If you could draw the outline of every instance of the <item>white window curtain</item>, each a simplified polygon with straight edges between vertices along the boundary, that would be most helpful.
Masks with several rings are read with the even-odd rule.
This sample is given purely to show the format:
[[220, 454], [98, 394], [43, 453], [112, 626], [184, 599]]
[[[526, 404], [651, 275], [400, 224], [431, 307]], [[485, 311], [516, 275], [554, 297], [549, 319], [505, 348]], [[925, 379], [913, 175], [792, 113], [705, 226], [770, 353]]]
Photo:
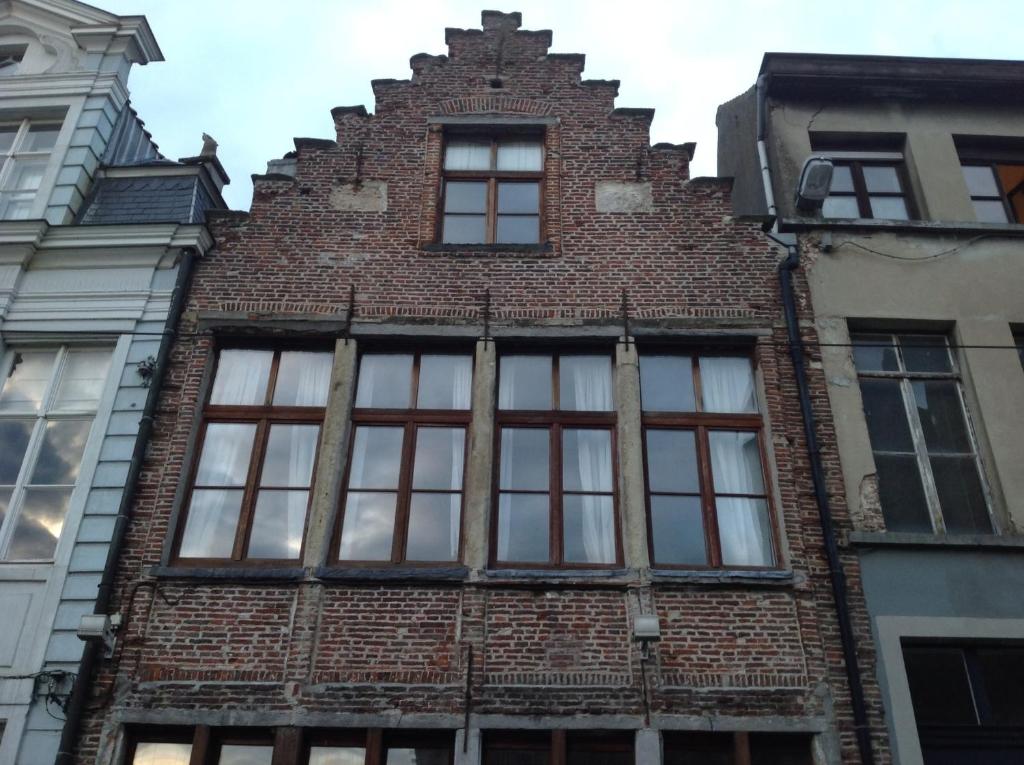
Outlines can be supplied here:
[[612, 399], [612, 380], [610, 359], [606, 356], [567, 356], [560, 359], [561, 408], [577, 411], [609, 411], [613, 408]]
[[538, 172], [542, 170], [542, 148], [540, 143], [535, 141], [504, 141], [498, 144], [497, 159], [497, 169], [501, 171], [524, 172]]
[[269, 351], [231, 350], [224, 350], [219, 353], [218, 367], [210, 401], [211, 404], [242, 405], [260, 405], [264, 403], [269, 374], [273, 359], [273, 353]]
[[451, 429], [449, 434], [451, 462], [450, 469], [450, 485], [454, 492], [449, 498], [450, 504], [450, 557], [453, 561], [458, 554], [460, 526], [461, 493], [463, 488], [463, 474], [465, 439], [465, 429]]
[[701, 382], [703, 394], [703, 409], [708, 412], [739, 413], [756, 411], [753, 374], [749, 359], [742, 357], [701, 357], [700, 362]]
[[450, 141], [446, 147], [445, 156], [445, 169], [457, 171], [476, 170], [490, 170], [490, 157], [491, 147], [489, 142]]
[[468, 357], [455, 357], [453, 360], [452, 409], [466, 410], [471, 408], [472, 368], [472, 359]]
[[767, 506], [765, 500], [754, 497], [729, 497], [717, 496], [723, 494], [737, 494], [760, 495], [764, 493], [759, 448], [756, 434], [747, 432], [715, 431], [709, 434], [713, 476], [715, 486], [718, 523], [724, 563], [728, 565], [770, 565], [772, 561], [770, 537], [767, 527]]
[[277, 386], [275, 391], [274, 404], [284, 406], [310, 406], [321, 407], [326, 406], [333, 361], [332, 354], [319, 352], [282, 352]]
[[305, 491], [287, 491], [287, 534], [289, 553], [291, 557], [298, 557], [300, 551], [316, 450], [320, 427], [311, 425], [303, 426], [283, 426], [292, 430], [288, 445], [288, 463], [287, 486], [301, 488]]
[[[607, 495], [580, 495], [582, 506], [583, 545], [587, 563], [611, 563], [615, 561], [614, 538], [614, 522]], [[577, 461], [582, 490], [593, 492], [612, 492], [611, 472], [611, 443], [610, 432], [605, 430], [577, 430]]]

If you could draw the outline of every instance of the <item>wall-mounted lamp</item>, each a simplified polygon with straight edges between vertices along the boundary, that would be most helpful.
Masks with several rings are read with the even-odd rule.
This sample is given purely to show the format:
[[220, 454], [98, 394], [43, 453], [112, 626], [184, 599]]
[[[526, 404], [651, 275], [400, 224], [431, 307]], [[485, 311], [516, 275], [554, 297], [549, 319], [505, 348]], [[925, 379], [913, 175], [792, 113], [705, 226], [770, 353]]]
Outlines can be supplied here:
[[651, 644], [660, 640], [661, 636], [660, 631], [660, 622], [658, 616], [647, 614], [639, 614], [634, 618], [633, 631], [633, 639], [640, 643], [642, 657], [645, 659], [649, 658]]
[[78, 638], [84, 641], [99, 641], [103, 644], [105, 658], [111, 658], [116, 644], [115, 630], [121, 625], [121, 617], [119, 613], [113, 617], [105, 614], [87, 614], [82, 616], [77, 632]]
[[833, 176], [833, 164], [830, 158], [823, 156], [812, 156], [807, 159], [802, 168], [796, 192], [796, 206], [800, 211], [813, 213], [821, 209], [824, 202], [828, 198]]

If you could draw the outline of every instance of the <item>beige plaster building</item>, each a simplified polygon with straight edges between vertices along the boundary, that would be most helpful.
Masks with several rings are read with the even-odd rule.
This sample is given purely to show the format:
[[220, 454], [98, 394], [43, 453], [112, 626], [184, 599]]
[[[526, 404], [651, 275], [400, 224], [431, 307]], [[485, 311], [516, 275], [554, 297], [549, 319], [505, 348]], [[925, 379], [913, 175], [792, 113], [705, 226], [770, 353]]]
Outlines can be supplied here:
[[[1000, 763], [1020, 760], [1024, 727], [1024, 597], [1024, 312], [1024, 62], [766, 53], [755, 87], [719, 108], [719, 175], [735, 177], [734, 201], [737, 215], [761, 217], [773, 235], [800, 248], [801, 318], [815, 323], [835, 427], [835, 444], [841, 461], [849, 523], [838, 539], [859, 557], [893, 755], [900, 765], [940, 762]], [[831, 183], [825, 203], [796, 200], [806, 160], [826, 157], [832, 164]]]

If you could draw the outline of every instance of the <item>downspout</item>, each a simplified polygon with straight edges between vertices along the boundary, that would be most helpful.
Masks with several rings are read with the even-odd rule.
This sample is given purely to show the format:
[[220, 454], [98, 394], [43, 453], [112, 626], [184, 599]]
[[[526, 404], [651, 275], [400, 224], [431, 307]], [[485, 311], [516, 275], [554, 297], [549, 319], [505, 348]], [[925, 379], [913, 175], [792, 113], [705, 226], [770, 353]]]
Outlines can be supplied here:
[[[796, 380], [815, 497], [829, 569], [832, 593], [835, 601], [842, 651], [851, 700], [855, 734], [862, 765], [873, 765], [874, 760], [864, 692], [847, 596], [846, 576], [840, 560], [816, 430], [816, 422], [812, 406], [805, 362], [805, 350], [801, 335], [792, 278], [793, 272], [801, 264], [798, 239], [791, 244], [780, 240], [769, 232], [768, 236], [788, 249], [787, 258], [779, 264], [780, 288], [787, 328], [788, 342]], [[770, 228], [777, 231], [778, 222], [766, 145], [767, 99], [767, 76], [763, 74], [758, 77], [755, 89], [757, 116], [757, 148], [766, 201], [771, 219]]]
[[[138, 487], [139, 480], [153, 426], [155, 412], [167, 370], [170, 353], [176, 337], [179, 320], [184, 310], [198, 254], [194, 247], [185, 247], [182, 253], [158, 352], [129, 467], [125, 487], [116, 517], [112, 538], [93, 610], [93, 614], [106, 614], [110, 603], [121, 553]], [[55, 765], [72, 765], [84, 709], [93, 673], [104, 649], [102, 641], [90, 640], [85, 643], [77, 674], [68, 705]]]

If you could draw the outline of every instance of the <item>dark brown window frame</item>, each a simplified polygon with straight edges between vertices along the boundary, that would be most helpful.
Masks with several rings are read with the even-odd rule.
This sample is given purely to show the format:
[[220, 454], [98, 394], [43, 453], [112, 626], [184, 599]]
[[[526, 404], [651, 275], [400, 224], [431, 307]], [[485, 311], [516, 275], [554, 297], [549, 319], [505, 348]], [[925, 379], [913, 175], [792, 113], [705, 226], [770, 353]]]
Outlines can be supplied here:
[[[887, 220], [874, 215], [869, 197], [874, 196], [903, 199], [907, 210], [908, 220], [916, 220], [918, 216], [914, 202], [905, 161], [892, 159], [862, 159], [838, 157], [832, 160], [834, 166], [842, 166], [850, 169], [854, 187], [853, 192], [843, 191], [839, 192], [830, 190], [829, 197], [855, 198], [857, 201], [860, 219], [872, 219]], [[863, 166], [873, 166], [890, 167], [895, 170], [901, 188], [901, 192], [868, 192], [863, 172]], [[826, 220], [844, 220], [841, 218], [825, 217]]]
[[[703, 352], [699, 348], [670, 350], [656, 347], [641, 347], [640, 354], [690, 357], [696, 412], [661, 412], [644, 410], [641, 402], [641, 434], [643, 458], [646, 520], [650, 560], [653, 568], [680, 570], [704, 570], [717, 569], [762, 571], [778, 569], [781, 565], [780, 535], [764, 433], [764, 416], [760, 409], [755, 413], [708, 413], [702, 411], [703, 401], [699, 363], [701, 357], [747, 358], [751, 363], [752, 372], [756, 368], [753, 353], [721, 352], [717, 351]], [[655, 555], [649, 467], [646, 433], [651, 430], [694, 431], [696, 445], [701, 508], [708, 565], [658, 563]], [[718, 526], [716, 496], [713, 479], [708, 435], [710, 431], [756, 432], [765, 494], [722, 494], [722, 496], [765, 499], [769, 518], [773, 563], [768, 566], [723, 565]], [[693, 496], [685, 493], [654, 492], [655, 495], [678, 496]]]
[[364, 765], [385, 765], [388, 748], [421, 747], [448, 747], [450, 754], [449, 765], [454, 761], [454, 731], [424, 731], [372, 728], [334, 729], [287, 727], [272, 728], [264, 727], [241, 728], [237, 727], [217, 728], [204, 725], [191, 726], [140, 726], [129, 729], [125, 763], [131, 765], [138, 745], [146, 743], [191, 743], [192, 749], [189, 765], [211, 765], [216, 762], [223, 744], [272, 746], [274, 765], [301, 765], [308, 763], [311, 746], [363, 747], [365, 751]]
[[484, 731], [481, 755], [481, 765], [495, 765], [491, 756], [493, 749], [506, 750], [547, 751], [551, 765], [566, 765], [570, 748], [579, 747], [585, 752], [612, 752], [627, 753], [635, 756], [635, 731], [601, 731], [556, 729], [548, 731], [521, 730], [517, 731]]
[[[450, 247], [485, 245], [517, 247], [539, 245], [545, 241], [546, 222], [545, 209], [545, 196], [546, 150], [543, 131], [510, 129], [490, 131], [480, 130], [453, 131], [446, 133], [441, 152], [440, 189], [438, 205], [436, 241]], [[485, 215], [485, 241], [478, 243], [461, 243], [445, 242], [444, 235], [447, 185], [448, 181], [482, 181], [488, 184]], [[497, 242], [497, 187], [499, 182], [536, 182], [538, 189], [538, 240], [534, 243], [507, 243]], [[541, 171], [501, 171], [497, 169], [497, 148], [500, 141], [517, 139], [534, 140], [541, 146]], [[490, 141], [491, 168], [487, 170], [468, 170], [458, 171], [445, 169], [445, 159], [449, 143], [454, 140]], [[518, 214], [521, 217], [533, 217], [527, 214]], [[517, 214], [503, 214], [513, 218]]]
[[[206, 402], [201, 413], [202, 423], [189, 471], [189, 489], [185, 496], [175, 535], [171, 564], [181, 566], [256, 566], [299, 565], [304, 554], [317, 465], [321, 448], [326, 407], [272, 406], [278, 375], [281, 353], [296, 350], [330, 352], [322, 347], [283, 347], [260, 344], [222, 346], [217, 348]], [[195, 482], [208, 428], [211, 423], [257, 424], [230, 558], [181, 557], [180, 550], [193, 493], [198, 487]], [[297, 558], [272, 559], [247, 557], [258, 492], [262, 489], [277, 489], [293, 487], [260, 486], [260, 482], [271, 425], [319, 425], [319, 430], [308, 494], [301, 546]], [[214, 405], [209, 403], [221, 353], [226, 350], [261, 350], [274, 352], [263, 405]]]
[[[350, 428], [347, 460], [329, 558], [329, 565], [343, 567], [432, 567], [458, 565], [463, 558], [465, 539], [465, 481], [469, 455], [469, 432], [472, 419], [472, 390], [475, 380], [471, 385], [471, 404], [469, 409], [461, 410], [416, 409], [419, 390], [419, 375], [422, 356], [440, 354], [463, 355], [474, 359], [473, 352], [465, 347], [404, 348], [372, 349], [361, 351], [356, 376], [356, 388], [364, 355], [413, 355], [413, 367], [411, 375], [410, 409], [382, 408], [357, 408], [353, 405], [350, 415]], [[416, 437], [419, 427], [463, 427], [465, 431], [463, 471], [463, 484], [460, 490], [460, 526], [458, 552], [454, 561], [410, 561], [405, 559], [411, 501]], [[340, 558], [340, 549], [356, 433], [358, 426], [398, 426], [404, 426], [399, 478], [397, 489], [357, 489], [361, 492], [397, 493], [391, 556], [390, 560], [352, 560]], [[417, 492], [451, 494], [450, 490], [417, 490]]]
[[[614, 399], [615, 362], [613, 353], [605, 348], [583, 349], [554, 349], [546, 351], [533, 348], [509, 348], [499, 352], [496, 384], [500, 392], [500, 360], [502, 356], [547, 356], [552, 358], [552, 410], [501, 410], [496, 401], [492, 481], [492, 506], [489, 541], [489, 558], [492, 568], [511, 569], [613, 569], [623, 566], [618, 478], [617, 405]], [[564, 561], [562, 465], [562, 432], [565, 428], [607, 430], [611, 433], [612, 512], [614, 524], [615, 563], [599, 564]], [[498, 558], [498, 514], [501, 493], [540, 493], [523, 490], [502, 490], [500, 486], [501, 434], [504, 427], [549, 430], [549, 540], [548, 561], [503, 561]], [[607, 412], [565, 411], [558, 409], [560, 402], [559, 366], [562, 356], [609, 356], [613, 386], [613, 407]], [[580, 495], [607, 495], [607, 492], [569, 492]]]
[[1019, 160], [1013, 161], [1002, 161], [989, 158], [970, 158], [970, 155], [961, 155], [961, 167], [984, 167], [989, 169], [992, 174], [994, 182], [999, 193], [995, 196], [970, 194], [969, 189], [969, 196], [972, 202], [977, 201], [1001, 201], [1008, 223], [1023, 223], [1019, 220], [1014, 208], [1009, 202], [1010, 197], [1016, 194], [1024, 194], [1024, 182], [1018, 184], [1015, 188], [1008, 190], [1004, 188], [998, 169], [999, 165], [1011, 165], [1024, 166], [1024, 161]]

